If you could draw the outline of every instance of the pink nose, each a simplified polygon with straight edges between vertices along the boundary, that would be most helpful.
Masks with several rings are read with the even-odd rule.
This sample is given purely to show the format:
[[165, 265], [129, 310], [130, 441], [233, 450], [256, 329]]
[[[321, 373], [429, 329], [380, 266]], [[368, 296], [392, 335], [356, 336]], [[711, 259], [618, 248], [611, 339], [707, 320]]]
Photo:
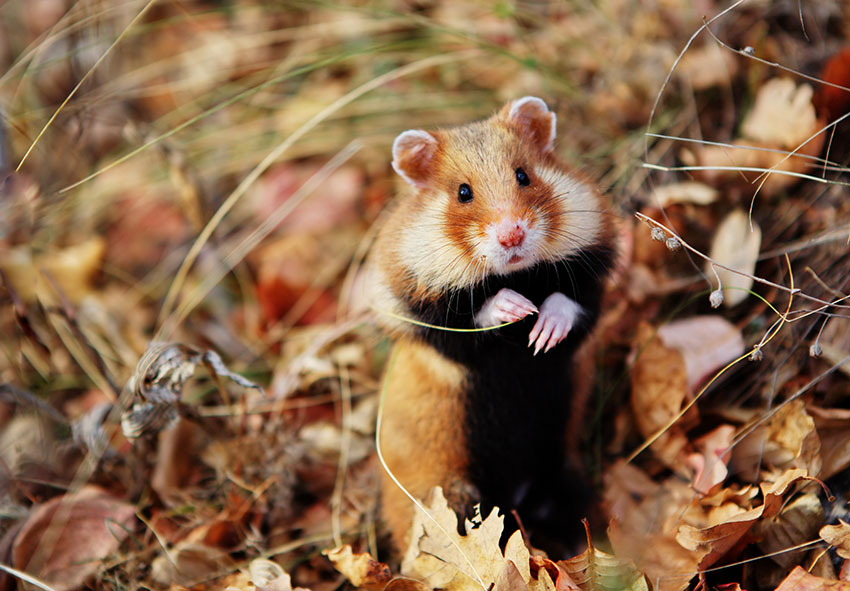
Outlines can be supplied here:
[[500, 229], [497, 234], [497, 238], [500, 244], [505, 248], [518, 247], [523, 243], [526, 234], [523, 228], [518, 223], [507, 228]]

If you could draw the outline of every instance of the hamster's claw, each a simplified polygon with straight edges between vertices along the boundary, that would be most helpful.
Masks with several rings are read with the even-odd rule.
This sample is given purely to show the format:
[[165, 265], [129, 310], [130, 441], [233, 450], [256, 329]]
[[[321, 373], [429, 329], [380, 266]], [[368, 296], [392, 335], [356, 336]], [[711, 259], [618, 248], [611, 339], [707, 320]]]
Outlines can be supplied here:
[[517, 321], [531, 314], [538, 312], [538, 308], [529, 300], [517, 292], [508, 288], [503, 288], [494, 296], [486, 300], [475, 317], [475, 324], [479, 327], [487, 327]]
[[528, 347], [534, 346], [534, 355], [537, 355], [540, 351], [547, 352], [565, 339], [583, 311], [578, 304], [560, 292], [555, 292], [546, 298], [541, 306], [538, 319], [530, 333]]

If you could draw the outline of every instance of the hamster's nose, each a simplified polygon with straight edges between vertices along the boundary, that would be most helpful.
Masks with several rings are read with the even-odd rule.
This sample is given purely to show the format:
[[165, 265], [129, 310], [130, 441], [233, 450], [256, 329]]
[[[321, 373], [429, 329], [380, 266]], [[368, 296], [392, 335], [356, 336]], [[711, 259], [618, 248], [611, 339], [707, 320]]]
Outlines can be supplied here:
[[526, 235], [525, 231], [519, 223], [509, 224], [498, 229], [497, 234], [497, 241], [505, 248], [509, 248], [521, 246], [524, 240]]

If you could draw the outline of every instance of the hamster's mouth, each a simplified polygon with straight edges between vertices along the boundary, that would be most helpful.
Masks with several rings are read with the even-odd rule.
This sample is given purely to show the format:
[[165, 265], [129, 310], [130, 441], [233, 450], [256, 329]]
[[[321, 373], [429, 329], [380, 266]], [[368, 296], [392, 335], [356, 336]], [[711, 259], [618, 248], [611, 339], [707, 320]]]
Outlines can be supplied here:
[[524, 259], [523, 258], [520, 254], [515, 254], [511, 256], [512, 257], [508, 260], [508, 264], [515, 264], [520, 262]]

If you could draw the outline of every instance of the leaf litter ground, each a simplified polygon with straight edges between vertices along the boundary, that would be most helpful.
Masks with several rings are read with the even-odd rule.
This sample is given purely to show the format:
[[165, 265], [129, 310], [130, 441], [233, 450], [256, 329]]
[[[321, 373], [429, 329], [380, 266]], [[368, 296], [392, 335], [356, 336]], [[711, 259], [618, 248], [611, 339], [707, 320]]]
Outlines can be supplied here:
[[[448, 3], [77, 2], [6, 2], [0, 9], [3, 185], [0, 218], [0, 436], [3, 588], [24, 580], [49, 588], [331, 589], [346, 585], [365, 588], [623, 589], [850, 589], [846, 503], [850, 482], [850, 344], [848, 326], [847, 112], [850, 108], [850, 15], [841, 3], [671, 1], [654, 5], [608, 0], [596, 3]], [[357, 269], [397, 185], [388, 164], [390, 142], [403, 129], [457, 124], [485, 116], [508, 99], [530, 94], [545, 97], [559, 115], [562, 157], [597, 180], [622, 212], [620, 269], [609, 290], [598, 334], [596, 382], [578, 448], [598, 490], [601, 510], [591, 518], [592, 546], [567, 561], [532, 554], [518, 535], [500, 549], [501, 517], [484, 515], [467, 536], [456, 535], [456, 519], [436, 491], [401, 564], [380, 553], [374, 427], [388, 343], [356, 313]]]

